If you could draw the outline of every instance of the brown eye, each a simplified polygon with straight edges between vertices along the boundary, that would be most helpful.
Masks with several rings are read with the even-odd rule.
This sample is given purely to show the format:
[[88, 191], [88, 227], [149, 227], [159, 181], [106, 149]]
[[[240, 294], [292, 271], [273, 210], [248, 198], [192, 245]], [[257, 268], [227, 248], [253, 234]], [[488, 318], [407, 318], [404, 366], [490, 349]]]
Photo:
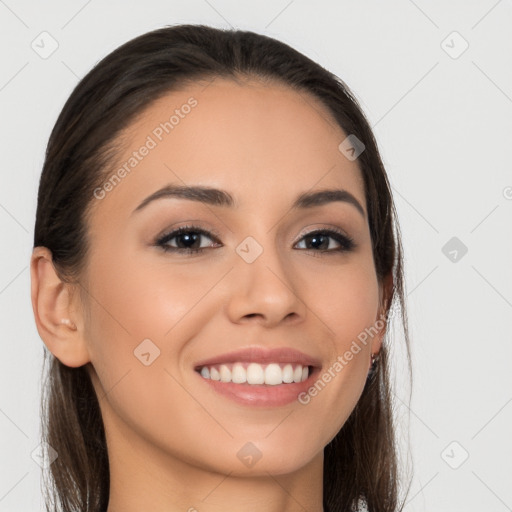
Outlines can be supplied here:
[[[305, 242], [307, 245], [311, 245], [313, 249], [305, 248], [307, 250], [313, 250], [316, 252], [348, 252], [355, 248], [354, 240], [340, 232], [333, 230], [316, 230], [305, 235], [299, 243]], [[335, 244], [338, 244], [338, 247], [331, 247], [332, 243], [331, 240], [335, 240]]]
[[[213, 241], [214, 239], [213, 235], [207, 231], [195, 226], [184, 226], [160, 237], [155, 244], [166, 251], [173, 252], [177, 251], [182, 252], [194, 253], [201, 252], [209, 246], [201, 247], [201, 243], [206, 237]], [[175, 246], [168, 243], [175, 239], [176, 239]]]

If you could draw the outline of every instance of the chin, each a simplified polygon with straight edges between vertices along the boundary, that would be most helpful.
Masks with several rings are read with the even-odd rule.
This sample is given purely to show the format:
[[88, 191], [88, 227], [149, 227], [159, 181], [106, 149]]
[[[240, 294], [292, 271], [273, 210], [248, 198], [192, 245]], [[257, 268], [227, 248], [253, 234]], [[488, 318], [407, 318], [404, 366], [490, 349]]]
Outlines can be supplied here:
[[[228, 449], [213, 461], [206, 465], [210, 471], [242, 477], [249, 476], [253, 477], [257, 476], [268, 477], [268, 475], [284, 475], [294, 473], [314, 462], [319, 456], [323, 458], [323, 448], [311, 447], [305, 451], [304, 443], [297, 443], [289, 446], [283, 445], [278, 446], [267, 441], [265, 442], [253, 442], [238, 443], [235, 449]], [[227, 455], [230, 451], [234, 454], [231, 457]]]

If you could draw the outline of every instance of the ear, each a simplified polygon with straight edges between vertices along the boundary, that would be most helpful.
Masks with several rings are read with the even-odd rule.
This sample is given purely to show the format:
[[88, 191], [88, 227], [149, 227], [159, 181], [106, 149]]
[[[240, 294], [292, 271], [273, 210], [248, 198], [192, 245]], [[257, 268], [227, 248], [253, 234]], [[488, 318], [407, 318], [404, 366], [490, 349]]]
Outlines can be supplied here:
[[382, 342], [386, 332], [387, 326], [387, 314], [390, 306], [389, 301], [392, 293], [393, 285], [393, 276], [391, 272], [384, 277], [380, 286], [379, 295], [379, 306], [378, 315], [375, 321], [375, 326], [379, 332], [373, 337], [371, 347], [371, 353], [376, 354], [381, 350]]
[[90, 362], [89, 355], [84, 337], [83, 315], [73, 285], [63, 282], [58, 275], [53, 264], [51, 251], [45, 247], [36, 247], [33, 251], [30, 264], [31, 280], [31, 301], [38, 333], [50, 352], [65, 365], [71, 367], [78, 367]]

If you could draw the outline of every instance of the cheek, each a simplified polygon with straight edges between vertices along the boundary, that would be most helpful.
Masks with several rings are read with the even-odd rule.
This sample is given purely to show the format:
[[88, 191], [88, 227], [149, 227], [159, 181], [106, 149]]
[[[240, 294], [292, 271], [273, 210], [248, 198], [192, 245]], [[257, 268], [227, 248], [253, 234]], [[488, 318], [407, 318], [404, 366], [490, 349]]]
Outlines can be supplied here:
[[337, 430], [330, 430], [333, 425], [341, 426], [346, 420], [358, 401], [366, 383], [372, 336], [376, 334], [376, 326], [379, 302], [379, 288], [372, 261], [362, 258], [359, 262], [339, 267], [335, 272], [331, 269], [324, 275], [317, 273], [314, 280], [308, 282], [308, 304], [321, 321], [330, 343], [329, 350], [329, 362], [325, 365], [310, 391], [303, 399], [302, 403], [310, 410], [312, 415], [324, 414], [330, 418], [325, 423], [325, 436], [334, 436]]
[[179, 358], [181, 349], [207, 319], [215, 309], [211, 304], [215, 300], [214, 293], [208, 294], [226, 271], [212, 270], [211, 266], [197, 264], [192, 271], [190, 266], [172, 264], [164, 257], [158, 258], [138, 257], [135, 251], [130, 252], [130, 257], [117, 253], [111, 248], [95, 254], [90, 265], [89, 301], [91, 313], [88, 328], [88, 337], [92, 346], [93, 366], [115, 364], [115, 368], [128, 367], [139, 362], [133, 355], [143, 341], [149, 339], [157, 346], [161, 356]]
[[206, 275], [200, 281], [187, 270], [178, 266], [174, 267], [168, 264], [145, 260], [134, 255], [128, 258], [105, 251], [104, 255], [97, 258], [99, 264], [92, 264], [93, 272], [91, 287], [98, 299], [96, 311], [103, 324], [101, 328], [121, 329], [132, 334], [134, 340], [142, 336], [147, 337], [151, 335], [161, 337], [181, 318], [191, 309], [208, 287], [213, 278]]
[[307, 292], [304, 299], [313, 312], [322, 320], [336, 346], [338, 352], [346, 350], [345, 346], [355, 338], [368, 327], [374, 324], [377, 319], [379, 304], [379, 287], [372, 260], [366, 257], [353, 260], [350, 264], [321, 269], [313, 274], [307, 275]]

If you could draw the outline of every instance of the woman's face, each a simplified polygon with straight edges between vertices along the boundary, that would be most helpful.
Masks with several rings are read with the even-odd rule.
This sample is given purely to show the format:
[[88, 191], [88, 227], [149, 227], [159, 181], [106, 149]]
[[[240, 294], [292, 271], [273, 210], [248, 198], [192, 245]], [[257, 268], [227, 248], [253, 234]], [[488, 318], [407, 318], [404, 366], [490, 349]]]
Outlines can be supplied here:
[[[363, 391], [372, 352], [379, 351], [379, 336], [360, 336], [379, 321], [380, 289], [374, 267], [362, 176], [356, 161], [347, 158], [338, 148], [347, 136], [315, 99], [281, 86], [216, 79], [210, 84], [198, 84], [160, 98], [126, 130], [126, 144], [104, 186], [94, 191], [89, 228], [91, 250], [83, 286], [87, 290], [84, 332], [110, 449], [122, 460], [139, 447], [156, 452], [168, 463], [174, 461], [234, 475], [285, 474], [321, 460], [323, 449], [342, 427]], [[205, 187], [223, 193], [181, 196], [163, 193], [151, 200], [146, 199], [165, 187]], [[329, 189], [346, 191], [345, 195], [305, 203], [294, 208], [299, 196]], [[258, 350], [230, 357], [225, 354], [247, 349], [291, 349], [264, 357]], [[315, 367], [305, 383], [278, 381], [302, 378], [299, 362]], [[279, 379], [270, 384], [226, 382], [231, 379]], [[183, 234], [171, 234], [180, 227], [188, 227]]]

